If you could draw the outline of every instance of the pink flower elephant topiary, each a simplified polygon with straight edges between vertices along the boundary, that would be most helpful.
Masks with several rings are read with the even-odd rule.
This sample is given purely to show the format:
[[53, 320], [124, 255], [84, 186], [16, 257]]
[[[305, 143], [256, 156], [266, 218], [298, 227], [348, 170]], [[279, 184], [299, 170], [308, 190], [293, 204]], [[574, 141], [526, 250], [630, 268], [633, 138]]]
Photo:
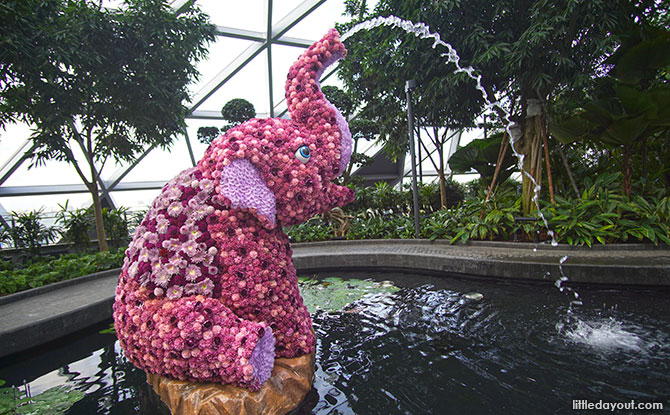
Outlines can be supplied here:
[[291, 119], [253, 119], [230, 130], [214, 141], [196, 167], [183, 172], [166, 184], [139, 227], [127, 251], [115, 298], [114, 319], [117, 334], [126, 356], [137, 366], [149, 372], [182, 380], [234, 384], [256, 390], [269, 378], [276, 357], [294, 357], [313, 352], [316, 339], [311, 331], [312, 321], [299, 293], [288, 240], [281, 227], [302, 222], [314, 215], [348, 203], [354, 198], [351, 190], [331, 183], [348, 165], [352, 147], [351, 135], [344, 117], [324, 98], [318, 81], [325, 68], [347, 54], [336, 30], [332, 30], [299, 57], [290, 70], [286, 84], [286, 96]]

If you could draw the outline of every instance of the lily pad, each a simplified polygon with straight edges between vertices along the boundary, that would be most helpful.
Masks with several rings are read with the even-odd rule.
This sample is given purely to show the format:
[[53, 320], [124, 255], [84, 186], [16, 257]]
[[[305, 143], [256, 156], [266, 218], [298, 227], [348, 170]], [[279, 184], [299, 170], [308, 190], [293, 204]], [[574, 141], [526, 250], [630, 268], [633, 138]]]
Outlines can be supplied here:
[[348, 305], [361, 299], [369, 295], [397, 291], [399, 288], [393, 285], [391, 281], [378, 282], [369, 280], [351, 279], [346, 279], [331, 277], [322, 279], [299, 277], [300, 291], [304, 301], [310, 313], [314, 313], [318, 310], [322, 310], [328, 312], [341, 310]]
[[16, 414], [31, 415], [45, 414], [56, 415], [64, 414], [71, 406], [85, 396], [84, 392], [78, 390], [67, 386], [57, 386], [47, 390], [40, 394], [32, 397], [26, 397], [25, 394], [18, 389], [13, 387], [0, 389], [0, 415], [12, 415]]

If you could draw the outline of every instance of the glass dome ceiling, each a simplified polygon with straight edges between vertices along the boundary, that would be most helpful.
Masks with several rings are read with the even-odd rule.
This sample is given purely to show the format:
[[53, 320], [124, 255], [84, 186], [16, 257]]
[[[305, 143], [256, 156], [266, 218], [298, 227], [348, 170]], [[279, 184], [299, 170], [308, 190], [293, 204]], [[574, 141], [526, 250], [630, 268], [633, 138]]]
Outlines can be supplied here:
[[[284, 0], [280, 2], [269, 0], [247, 0], [241, 3], [222, 2], [218, 0], [196, 0], [199, 7], [209, 15], [211, 22], [217, 26], [217, 39], [210, 45], [208, 58], [199, 63], [200, 80], [190, 86], [192, 100], [190, 104], [191, 114], [187, 120], [187, 134], [177, 138], [169, 150], [149, 149], [133, 164], [115, 164], [109, 161], [101, 171], [101, 188], [103, 197], [108, 205], [136, 209], [145, 208], [155, 197], [164, 183], [181, 171], [192, 166], [204, 153], [206, 146], [196, 139], [197, 128], [205, 126], [224, 126], [220, 111], [225, 103], [234, 98], [244, 98], [253, 104], [259, 117], [282, 116], [286, 108], [283, 89], [286, 75], [290, 66], [306, 47], [317, 40], [338, 22], [344, 21], [344, 4], [343, 0]], [[68, 200], [70, 208], [87, 207], [91, 204], [90, 196], [72, 167], [64, 162], [50, 161], [45, 165], [29, 168], [31, 162], [25, 155], [31, 150], [31, 127], [24, 124], [10, 124], [0, 131], [0, 215], [7, 218], [10, 211], [24, 211], [43, 208], [46, 213], [55, 211]], [[325, 79], [323, 84], [339, 85], [336, 76]], [[87, 164], [82, 152], [74, 154], [81, 165]], [[171, 4], [175, 9], [181, 6], [186, 0], [175, 0]], [[105, 7], [114, 7], [121, 2], [106, 0]]]
[[[133, 164], [116, 164], [110, 161], [101, 169], [99, 185], [104, 206], [144, 210], [158, 194], [164, 183], [183, 170], [192, 167], [208, 147], [197, 140], [197, 129], [206, 126], [222, 127], [225, 123], [220, 112], [224, 104], [235, 98], [244, 98], [254, 105], [258, 117], [285, 117], [284, 85], [288, 69], [304, 49], [320, 38], [338, 22], [346, 21], [343, 0], [249, 0], [236, 4], [214, 0], [196, 0], [199, 7], [206, 12], [217, 29], [216, 40], [210, 44], [208, 57], [199, 63], [200, 79], [190, 86], [191, 100], [186, 134], [176, 138], [168, 150], [148, 148]], [[72, 166], [64, 162], [50, 161], [45, 165], [29, 168], [31, 126], [23, 124], [9, 124], [0, 133], [0, 224], [11, 217], [8, 213], [43, 209], [46, 219], [67, 202], [69, 210], [91, 206], [91, 197]], [[410, 169], [409, 157], [394, 163], [386, 160], [375, 142], [362, 142], [358, 151], [381, 160], [376, 166], [360, 169], [367, 182], [392, 179], [394, 183], [408, 177]], [[435, 150], [428, 140], [422, 140], [424, 152], [419, 163], [423, 181], [435, 181], [437, 174], [426, 154]], [[450, 141], [447, 158], [461, 145], [483, 135], [481, 130], [452, 132], [454, 139]], [[342, 86], [334, 74], [336, 67], [322, 78], [322, 85]], [[86, 159], [80, 149], [72, 147], [79, 164], [89, 170]], [[103, 0], [103, 7], [118, 7], [122, 0]], [[189, 0], [172, 0], [171, 5], [176, 10]], [[456, 175], [458, 182], [474, 178], [469, 175]], [[368, 1], [368, 8], [374, 8], [376, 1]]]

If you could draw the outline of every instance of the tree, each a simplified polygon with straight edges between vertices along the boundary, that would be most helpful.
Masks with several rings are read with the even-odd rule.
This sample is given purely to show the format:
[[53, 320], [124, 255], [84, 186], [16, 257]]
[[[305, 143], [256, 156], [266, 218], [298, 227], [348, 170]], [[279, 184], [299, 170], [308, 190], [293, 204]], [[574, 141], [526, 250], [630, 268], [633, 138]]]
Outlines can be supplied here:
[[[416, 22], [424, 22], [459, 52], [461, 66], [473, 66], [482, 77], [482, 85], [491, 101], [496, 97], [508, 106], [508, 111], [515, 108], [510, 118], [521, 127], [522, 136], [514, 145], [524, 157], [524, 167], [537, 182], [541, 181], [541, 143], [547, 120], [546, 108], [560, 90], [581, 88], [589, 84], [602, 72], [604, 58], [613, 52], [621, 40], [611, 35], [637, 21], [649, 20], [667, 12], [667, 5], [651, 0], [631, 2], [626, 0], [568, 0], [561, 2], [546, 0], [506, 0], [491, 2], [487, 0], [426, 2], [418, 0], [380, 0], [373, 13], [364, 17], [393, 15]], [[382, 124], [383, 139], [403, 142], [405, 93], [404, 84], [407, 79], [416, 79], [420, 85], [415, 91], [417, 117], [424, 117], [423, 125], [459, 128], [471, 126], [483, 109], [481, 94], [464, 74], [453, 74], [454, 67], [446, 64], [440, 48], [433, 49], [432, 41], [422, 40], [396, 29], [380, 28], [359, 32], [348, 40], [349, 58], [340, 63], [340, 75], [346, 85], [363, 97], [369, 115]], [[530, 212], [533, 187], [529, 179], [523, 175], [524, 211]], [[356, 15], [352, 23], [339, 27], [344, 30], [361, 19]], [[503, 114], [500, 110], [501, 124], [506, 124]], [[534, 106], [541, 111], [527, 113]]]
[[228, 126], [224, 127], [224, 131], [240, 124], [256, 116], [256, 112], [254, 106], [249, 101], [239, 98], [231, 100], [224, 105], [221, 112], [224, 119], [229, 122]]
[[[649, 140], [659, 139], [663, 148], [663, 141], [667, 142], [670, 135], [670, 82], [661, 74], [670, 64], [670, 31], [656, 28], [648, 28], [634, 33], [639, 36], [628, 36], [635, 41], [623, 45], [607, 61], [615, 64], [610, 71], [610, 76], [602, 78], [591, 93], [591, 97], [573, 110], [571, 116], [552, 126], [552, 132], [561, 142], [570, 143], [580, 140], [588, 140], [601, 143], [613, 149], [621, 158], [623, 188], [626, 195], [631, 197], [633, 174], [633, 158], [637, 149], [642, 154], [643, 176], [646, 176]], [[639, 37], [644, 32], [651, 34], [646, 38]]]
[[221, 113], [224, 120], [229, 122], [221, 128], [212, 126], [206, 127], [200, 127], [197, 132], [197, 137], [200, 142], [208, 145], [222, 133], [256, 116], [255, 108], [249, 101], [239, 98], [228, 101], [222, 108]]
[[[55, 160], [66, 161], [72, 165], [92, 196], [100, 251], [107, 250], [99, 191], [100, 172], [108, 160], [131, 162], [148, 146], [169, 147], [176, 135], [184, 131], [187, 108], [184, 104], [188, 97], [187, 85], [197, 77], [195, 65], [206, 53], [206, 44], [214, 39], [214, 28], [207, 20], [207, 16], [188, 2], [175, 13], [163, 0], [125, 0], [118, 9], [108, 9], [93, 1], [37, 0], [7, 0], [0, 8], [0, 37], [2, 43], [0, 59], [0, 126], [12, 121], [22, 121], [34, 125], [32, 166]], [[74, 155], [73, 146], [81, 148], [88, 165], [86, 169]]]
[[197, 133], [197, 138], [201, 143], [209, 145], [216, 138], [217, 138], [220, 133], [220, 129], [218, 127], [211, 126], [207, 127], [202, 127], [198, 128]]

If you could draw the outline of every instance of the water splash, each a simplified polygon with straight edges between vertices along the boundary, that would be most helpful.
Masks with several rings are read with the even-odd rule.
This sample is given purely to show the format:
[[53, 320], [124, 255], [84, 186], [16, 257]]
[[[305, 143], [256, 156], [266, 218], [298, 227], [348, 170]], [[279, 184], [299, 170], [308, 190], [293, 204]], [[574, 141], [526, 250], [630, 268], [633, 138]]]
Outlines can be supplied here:
[[439, 33], [430, 31], [429, 27], [424, 23], [415, 23], [392, 15], [387, 17], [377, 17], [355, 25], [341, 36], [341, 40], [345, 41], [359, 31], [372, 29], [381, 26], [389, 26], [399, 28], [421, 39], [433, 39], [432, 49], [436, 49], [438, 45], [448, 50], [440, 55], [447, 59], [447, 63], [453, 63], [456, 67], [455, 73], [464, 73], [476, 83], [475, 87], [481, 94], [485, 102], [484, 110], [492, 110], [496, 108], [504, 114], [504, 119], [507, 123], [506, 127], [510, 140], [510, 146], [518, 161], [518, 169], [532, 182], [534, 194], [532, 200], [536, 207], [538, 214], [548, 230], [548, 234], [551, 238], [551, 245], [557, 248], [558, 244], [553, 231], [549, 229], [548, 222], [541, 210], [539, 203], [539, 194], [541, 187], [530, 173], [523, 168], [524, 155], [520, 154], [515, 148], [515, 144], [522, 135], [520, 127], [510, 119], [511, 114], [505, 109], [501, 102], [488, 94], [482, 84], [482, 78], [472, 66], [463, 67], [460, 63], [460, 57], [452, 45], [442, 40]]
[[644, 341], [636, 334], [623, 328], [622, 324], [611, 318], [603, 321], [584, 321], [578, 320], [576, 326], [566, 332], [566, 337], [573, 342], [587, 345], [595, 349], [606, 351], [612, 351], [619, 350], [635, 352], [639, 352], [643, 351]]

